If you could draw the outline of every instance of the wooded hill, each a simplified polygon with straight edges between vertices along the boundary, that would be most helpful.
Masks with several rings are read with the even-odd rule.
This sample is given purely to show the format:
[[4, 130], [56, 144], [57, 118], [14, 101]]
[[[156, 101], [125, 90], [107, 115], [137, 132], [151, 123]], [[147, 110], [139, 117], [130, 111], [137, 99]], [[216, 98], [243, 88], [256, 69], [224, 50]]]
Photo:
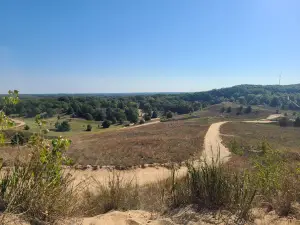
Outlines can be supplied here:
[[[283, 109], [300, 110], [300, 84], [294, 84], [292, 85], [240, 85], [227, 88], [216, 89], [204, 92], [168, 94], [154, 94], [148, 93], [132, 95], [127, 95], [107, 96], [103, 94], [70, 95], [66, 94], [60, 95], [21, 95], [22, 101], [14, 106], [9, 106], [4, 109], [8, 115], [13, 114], [17, 116], [32, 117], [41, 114], [45, 117], [51, 117], [57, 114], [68, 114], [71, 116], [100, 121], [107, 119], [116, 122], [128, 121], [137, 122], [138, 109], [144, 110], [143, 112], [152, 116], [153, 112], [156, 114], [165, 114], [169, 111], [180, 114], [183, 114], [198, 110], [207, 106], [220, 103], [226, 101], [235, 102], [242, 105], [266, 105]], [[3, 106], [1, 101], [0, 108]]]

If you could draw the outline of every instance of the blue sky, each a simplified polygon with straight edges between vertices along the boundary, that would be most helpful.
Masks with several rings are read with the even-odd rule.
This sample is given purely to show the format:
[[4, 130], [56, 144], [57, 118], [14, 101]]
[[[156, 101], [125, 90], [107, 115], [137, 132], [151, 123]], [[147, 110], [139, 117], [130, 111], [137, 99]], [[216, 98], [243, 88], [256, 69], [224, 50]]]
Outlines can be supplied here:
[[282, 84], [300, 83], [300, 0], [294, 0], [135, 0], [51, 0], [46, 1], [34, 0], [3, 0], [0, 4], [0, 94], [10, 89], [19, 89], [21, 93], [130, 92], [184, 91], [199, 91], [245, 83], [256, 84], [271, 84], [278, 83], [278, 76], [282, 72]]

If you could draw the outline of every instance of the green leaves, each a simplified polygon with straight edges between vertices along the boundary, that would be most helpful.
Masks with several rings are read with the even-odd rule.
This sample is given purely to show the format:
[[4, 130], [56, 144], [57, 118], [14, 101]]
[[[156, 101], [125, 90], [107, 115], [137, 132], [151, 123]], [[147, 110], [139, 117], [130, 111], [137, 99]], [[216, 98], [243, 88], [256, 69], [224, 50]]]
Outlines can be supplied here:
[[3, 98], [5, 105], [16, 105], [19, 101], [19, 92], [18, 90], [14, 90], [14, 91], [9, 90], [8, 92], [8, 96], [4, 97]]
[[4, 111], [1, 110], [0, 113], [0, 126], [3, 130], [4, 129], [11, 127], [15, 125], [15, 122], [9, 118], [5, 115]]
[[4, 144], [5, 142], [5, 137], [3, 133], [0, 133], [0, 144]]
[[71, 140], [63, 138], [61, 136], [57, 139], [53, 139], [52, 141], [52, 145], [54, 150], [67, 150], [69, 147], [71, 143]]

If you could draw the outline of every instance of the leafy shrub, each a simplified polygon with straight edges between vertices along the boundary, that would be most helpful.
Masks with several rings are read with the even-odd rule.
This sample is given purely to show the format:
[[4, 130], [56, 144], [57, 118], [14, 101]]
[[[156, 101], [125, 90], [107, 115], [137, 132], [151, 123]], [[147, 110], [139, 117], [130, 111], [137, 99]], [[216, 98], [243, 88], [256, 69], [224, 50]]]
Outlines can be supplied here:
[[89, 124], [88, 123], [86, 130], [87, 131], [92, 131], [92, 126]]
[[30, 130], [30, 128], [27, 124], [24, 126], [24, 130]]
[[300, 117], [297, 117], [295, 121], [294, 122], [294, 126], [296, 127], [300, 127]]
[[103, 120], [102, 127], [105, 128], [109, 128], [112, 123], [110, 122], [112, 121], [106, 120], [104, 122]]
[[248, 114], [252, 112], [252, 107], [249, 105], [244, 111], [244, 113]]
[[145, 114], [144, 117], [145, 122], [146, 121], [150, 121], [151, 120], [151, 116], [149, 114]]
[[158, 117], [158, 113], [155, 111], [153, 111], [152, 116], [152, 118], [157, 118]]
[[89, 113], [86, 113], [85, 115], [85, 119], [91, 121], [89, 120], [94, 120], [93, 116]]
[[55, 126], [57, 130], [57, 131], [62, 132], [66, 132], [71, 130], [71, 127], [68, 121], [64, 121], [61, 123], [57, 122], [55, 125]]
[[116, 124], [117, 122], [116, 117], [112, 117], [110, 121], [111, 121], [112, 124]]
[[243, 106], [241, 106], [237, 108], [236, 111], [236, 115], [241, 115], [243, 112]]
[[144, 118], [143, 120], [142, 118], [139, 123], [140, 124], [144, 124], [145, 122]]
[[287, 117], [283, 117], [279, 119], [279, 125], [282, 127], [287, 127], [289, 123], [289, 121]]
[[14, 145], [24, 145], [27, 141], [23, 133], [22, 132], [18, 132], [14, 134], [11, 139], [11, 144]]
[[226, 111], [226, 113], [231, 113], [232, 112], [232, 108], [229, 106]]
[[171, 111], [168, 111], [166, 114], [166, 118], [169, 119], [173, 117], [173, 115]]

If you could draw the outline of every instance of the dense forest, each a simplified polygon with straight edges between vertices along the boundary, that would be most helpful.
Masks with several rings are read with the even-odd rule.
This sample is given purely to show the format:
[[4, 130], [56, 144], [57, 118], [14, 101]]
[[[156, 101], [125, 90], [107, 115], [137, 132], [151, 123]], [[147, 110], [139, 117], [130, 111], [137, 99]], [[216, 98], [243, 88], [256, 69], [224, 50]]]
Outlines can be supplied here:
[[[106, 119], [115, 122], [122, 122], [124, 121], [137, 122], [138, 109], [140, 109], [149, 116], [155, 117], [159, 114], [164, 115], [168, 112], [172, 112], [182, 114], [193, 112], [209, 105], [217, 104], [226, 101], [235, 102], [242, 105], [267, 105], [278, 108], [296, 110], [300, 109], [300, 83], [293, 85], [239, 85], [228, 88], [216, 89], [204, 92], [186, 93], [150, 94], [149, 93], [132, 95], [107, 95], [103, 94], [69, 95], [21, 95], [22, 101], [14, 106], [5, 107], [6, 114], [10, 115], [14, 114], [20, 116], [29, 117], [33, 117], [40, 114], [46, 117], [51, 117], [57, 114], [67, 114], [73, 117], [78, 117], [90, 120], [102, 121]], [[2, 107], [2, 103], [0, 103], [0, 108]]]

